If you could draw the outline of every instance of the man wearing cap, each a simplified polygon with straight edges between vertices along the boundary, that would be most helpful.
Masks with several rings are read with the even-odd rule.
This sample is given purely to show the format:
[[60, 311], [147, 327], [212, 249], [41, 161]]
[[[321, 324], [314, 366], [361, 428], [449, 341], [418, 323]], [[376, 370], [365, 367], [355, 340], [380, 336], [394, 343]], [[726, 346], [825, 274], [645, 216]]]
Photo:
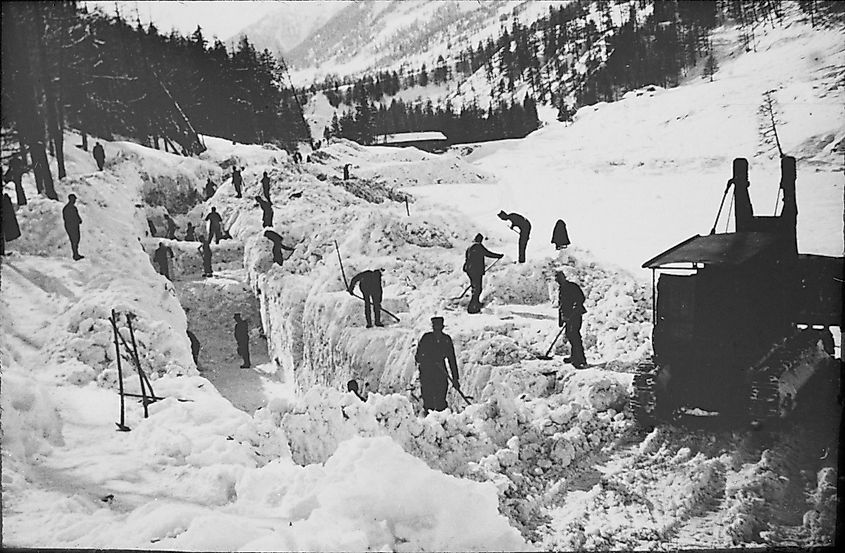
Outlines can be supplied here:
[[64, 207], [62, 211], [64, 226], [70, 241], [74, 260], [79, 260], [85, 258], [77, 252], [80, 240], [80, 226], [82, 222], [77, 209], [75, 205], [77, 197], [73, 194], [69, 194], [67, 203]]
[[511, 229], [518, 228], [519, 230], [518, 255], [518, 263], [525, 263], [525, 252], [530, 234], [531, 226], [530, 222], [523, 216], [517, 213], [507, 213], [503, 211], [499, 211], [498, 216], [502, 220], [510, 222]]
[[243, 361], [241, 368], [250, 368], [249, 340], [247, 322], [241, 318], [241, 313], [235, 313], [234, 316], [235, 323], [234, 334], [237, 344], [237, 353], [242, 357]]
[[348, 290], [349, 294], [353, 295], [354, 288], [360, 281], [360, 288], [364, 302], [364, 308], [367, 328], [371, 328], [373, 324], [371, 313], [371, 306], [374, 313], [375, 322], [375, 326], [382, 327], [381, 316], [381, 304], [383, 292], [381, 280], [383, 269], [377, 269], [375, 270], [366, 270], [359, 273], [354, 276], [349, 283]]
[[587, 311], [584, 307], [585, 297], [580, 287], [576, 283], [568, 281], [563, 271], [556, 271], [555, 278], [559, 285], [559, 327], [566, 325], [565, 335], [571, 346], [571, 356], [563, 360], [569, 362], [577, 368], [584, 368], [587, 366], [580, 331], [582, 324], [582, 315]]
[[415, 359], [419, 367], [422, 398], [424, 411], [434, 410], [441, 411], [446, 408], [446, 395], [448, 390], [449, 378], [446, 365], [447, 359], [451, 370], [451, 380], [454, 388], [460, 392], [460, 386], [455, 353], [451, 337], [443, 332], [444, 318], [437, 316], [431, 318], [432, 331], [426, 333], [421, 337], [415, 355]]
[[484, 237], [480, 233], [475, 236], [473, 244], [467, 249], [463, 269], [465, 273], [469, 276], [472, 290], [472, 295], [467, 310], [470, 314], [479, 313], [481, 308], [480, 297], [482, 291], [482, 282], [485, 271], [485, 258], [501, 259], [503, 254], [494, 253], [489, 251], [482, 243]]

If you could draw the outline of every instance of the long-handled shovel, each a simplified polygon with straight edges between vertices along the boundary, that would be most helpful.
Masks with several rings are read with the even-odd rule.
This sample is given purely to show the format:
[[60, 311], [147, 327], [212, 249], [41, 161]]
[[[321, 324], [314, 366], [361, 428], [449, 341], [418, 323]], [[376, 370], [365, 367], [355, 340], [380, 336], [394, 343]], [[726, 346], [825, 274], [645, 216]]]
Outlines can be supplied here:
[[553, 348], [557, 341], [564, 331], [565, 327], [561, 327], [560, 331], [558, 332], [545, 354], [546, 355], [537, 356], [537, 359], [544, 360], [551, 360], [553, 357], [550, 355]]
[[[471, 288], [471, 284], [466, 287], [462, 293], [462, 294], [457, 297], [451, 298], [452, 301], [454, 301], [462, 299]], [[501, 258], [499, 258], [494, 261], [489, 266], [485, 267], [485, 273], [491, 269]]]
[[455, 386], [451, 376], [445, 366], [444, 369], [446, 371], [446, 375], [449, 382], [452, 386], [464, 400], [466, 402], [467, 406], [471, 405], [470, 399], [473, 399], [472, 396], [468, 396], [463, 393], [459, 388]]
[[[341, 272], [345, 287], [346, 287], [348, 291], [348, 282], [346, 278], [345, 273], [342, 262], [342, 259], [337, 241], [334, 241]], [[401, 322], [398, 316], [397, 316], [381, 306], [380, 310], [390, 316], [398, 322]], [[364, 298], [352, 292], [351, 295], [365, 302]]]

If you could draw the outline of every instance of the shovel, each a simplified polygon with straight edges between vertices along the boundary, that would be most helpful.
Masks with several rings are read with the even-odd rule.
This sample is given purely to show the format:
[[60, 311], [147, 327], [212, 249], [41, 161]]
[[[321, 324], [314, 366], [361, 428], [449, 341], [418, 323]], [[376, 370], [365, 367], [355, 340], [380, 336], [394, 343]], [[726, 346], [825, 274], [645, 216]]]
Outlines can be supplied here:
[[564, 331], [565, 327], [561, 327], [560, 331], [558, 332], [553, 341], [544, 355], [537, 356], [537, 359], [544, 360], [550, 360], [554, 357], [550, 356], [550, 355], [553, 348], [559, 338]]
[[[470, 283], [464, 290], [460, 296], [452, 298], [449, 298], [453, 301], [462, 299], [471, 288], [471, 284]], [[485, 267], [485, 273], [491, 269], [501, 258], [499, 258], [494, 261], [489, 266]]]

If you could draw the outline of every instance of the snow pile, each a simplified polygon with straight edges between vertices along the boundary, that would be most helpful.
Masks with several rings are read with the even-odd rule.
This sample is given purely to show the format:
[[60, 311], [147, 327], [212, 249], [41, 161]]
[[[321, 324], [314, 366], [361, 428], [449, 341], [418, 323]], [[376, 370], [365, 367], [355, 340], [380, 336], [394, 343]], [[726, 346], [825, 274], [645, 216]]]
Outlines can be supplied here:
[[[315, 385], [298, 404], [274, 403], [257, 413], [259, 434], [266, 437], [261, 444], [262, 451], [289, 450], [295, 462], [306, 465], [328, 461], [350, 438], [389, 436], [407, 452], [425, 461], [429, 466], [450, 474], [496, 484], [503, 509], [513, 523], [529, 534], [537, 526], [536, 511], [559, 493], [559, 486], [550, 488], [548, 484], [567, 474], [575, 474], [589, 463], [597, 449], [614, 442], [632, 427], [632, 419], [608, 406], [622, 406], [626, 401], [629, 377], [606, 371], [601, 377], [584, 377], [548, 397], [528, 401], [500, 393], [484, 402], [470, 406], [459, 413], [447, 411], [418, 418], [409, 399], [402, 395], [370, 394], [366, 403], [352, 395]], [[534, 495], [534, 501], [524, 502], [526, 494]]]
[[254, 551], [306, 550], [312, 551], [363, 550], [367, 549], [408, 551], [425, 550], [525, 550], [529, 547], [517, 531], [506, 523], [499, 513], [495, 486], [455, 478], [430, 469], [420, 460], [408, 455], [391, 438], [354, 438], [343, 442], [323, 466], [315, 465], [294, 472], [273, 462], [238, 487], [238, 495], [250, 503], [271, 504], [275, 510], [288, 513], [292, 523], [245, 545], [244, 549]]
[[342, 175], [344, 165], [350, 164], [350, 176], [366, 180], [390, 187], [410, 187], [424, 185], [482, 183], [491, 182], [492, 176], [488, 173], [474, 167], [452, 153], [432, 154], [411, 147], [397, 148], [382, 146], [374, 146], [364, 147], [345, 139], [333, 139], [330, 144], [311, 154], [312, 160], [319, 163], [336, 175]]

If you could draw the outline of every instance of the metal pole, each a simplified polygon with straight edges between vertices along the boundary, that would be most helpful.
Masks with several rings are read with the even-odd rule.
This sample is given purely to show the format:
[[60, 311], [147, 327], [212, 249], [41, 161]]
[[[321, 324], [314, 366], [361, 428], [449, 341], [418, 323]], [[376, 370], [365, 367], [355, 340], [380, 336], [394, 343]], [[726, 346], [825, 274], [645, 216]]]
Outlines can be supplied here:
[[711, 235], [715, 234], [718, 221], [722, 211], [724, 202], [727, 196], [728, 192], [730, 188], [730, 182], [724, 192], [717, 215], [712, 228], [710, 232]]

